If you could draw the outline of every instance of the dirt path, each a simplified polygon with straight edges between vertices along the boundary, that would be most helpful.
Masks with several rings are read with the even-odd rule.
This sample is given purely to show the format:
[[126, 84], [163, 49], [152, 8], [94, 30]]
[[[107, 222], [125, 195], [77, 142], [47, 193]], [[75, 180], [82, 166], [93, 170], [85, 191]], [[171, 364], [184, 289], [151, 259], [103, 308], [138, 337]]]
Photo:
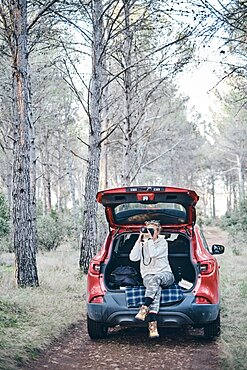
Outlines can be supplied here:
[[[203, 337], [202, 329], [190, 330], [159, 329], [161, 335], [159, 339], [151, 341], [147, 338], [147, 330], [142, 328], [115, 328], [110, 330], [107, 339], [94, 341], [90, 340], [87, 334], [85, 317], [77, 326], [69, 331], [64, 338], [55, 343], [35, 361], [22, 369], [25, 370], [39, 370], [43, 369], [56, 370], [85, 369], [140, 370], [150, 369], [189, 370], [219, 370], [220, 366], [218, 357], [220, 341], [206, 341]], [[223, 244], [226, 240], [226, 234], [214, 228], [208, 228], [205, 234], [210, 245], [217, 242]]]
[[161, 337], [157, 340], [151, 342], [147, 337], [147, 332], [145, 329], [135, 328], [130, 329], [120, 328], [112, 329], [109, 334], [106, 340], [101, 340], [93, 341], [89, 339], [86, 330], [86, 322], [82, 321], [62, 340], [55, 344], [36, 361], [25, 367], [25, 370], [37, 370], [41, 369], [58, 370], [83, 369], [121, 370], [126, 369], [136, 370], [153, 369], [187, 370], [191, 369], [216, 370], [220, 369], [217, 358], [217, 351], [218, 345], [217, 341], [213, 342], [209, 342], [204, 339], [200, 330], [196, 331], [185, 331], [166, 329], [160, 330]]

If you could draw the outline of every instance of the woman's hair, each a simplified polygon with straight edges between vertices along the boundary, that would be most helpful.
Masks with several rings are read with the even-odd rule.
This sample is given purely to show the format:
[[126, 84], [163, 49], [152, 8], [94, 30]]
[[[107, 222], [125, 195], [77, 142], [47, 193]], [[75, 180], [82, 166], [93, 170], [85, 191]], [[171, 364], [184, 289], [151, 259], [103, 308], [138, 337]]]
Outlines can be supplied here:
[[145, 222], [146, 226], [148, 226], [153, 225], [157, 227], [158, 232], [162, 231], [161, 230], [161, 228], [160, 221], [158, 220], [149, 220], [151, 221], [147, 221]]

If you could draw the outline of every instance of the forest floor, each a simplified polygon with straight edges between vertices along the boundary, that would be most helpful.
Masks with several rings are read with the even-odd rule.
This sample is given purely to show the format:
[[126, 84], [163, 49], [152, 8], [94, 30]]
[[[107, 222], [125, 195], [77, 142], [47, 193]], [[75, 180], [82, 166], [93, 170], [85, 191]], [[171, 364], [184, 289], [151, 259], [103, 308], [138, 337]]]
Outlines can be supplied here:
[[156, 340], [150, 340], [147, 336], [147, 330], [139, 328], [120, 328], [112, 329], [108, 335], [107, 339], [94, 341], [90, 340], [87, 333], [85, 319], [77, 325], [62, 339], [58, 341], [45, 352], [38, 359], [22, 369], [29, 370], [39, 370], [43, 369], [56, 370], [88, 369], [117, 370], [167, 369], [174, 370], [191, 370], [189, 369], [217, 370], [221, 368], [218, 356], [219, 350], [219, 341], [208, 342], [202, 337], [202, 332], [196, 331], [165, 330], [159, 329], [161, 337]]
[[[221, 337], [214, 341], [208, 341], [204, 339], [202, 329], [192, 329], [182, 330], [160, 329], [160, 338], [153, 340], [148, 339], [147, 334], [147, 330], [142, 328], [115, 328], [110, 330], [107, 339], [94, 341], [89, 339], [86, 328], [86, 318], [84, 317], [81, 321], [68, 331], [65, 335], [55, 342], [46, 350], [42, 352], [38, 359], [21, 368], [24, 370], [39, 370], [43, 369], [56, 370], [85, 369], [95, 369], [99, 368], [103, 370], [110, 369], [116, 370], [129, 369], [135, 370], [154, 369], [187, 370], [200, 369], [206, 370], [233, 369], [241, 369], [241, 363], [246, 364], [244, 360], [235, 367], [234, 354], [230, 355], [231, 359], [226, 359], [229, 355], [227, 346], [231, 344], [231, 338], [229, 343]], [[209, 227], [204, 231], [209, 245], [217, 242], [223, 244], [227, 245], [227, 234], [216, 228]], [[225, 315], [226, 319], [225, 325], [227, 333], [227, 311]], [[223, 262], [224, 255], [219, 257], [220, 263]]]

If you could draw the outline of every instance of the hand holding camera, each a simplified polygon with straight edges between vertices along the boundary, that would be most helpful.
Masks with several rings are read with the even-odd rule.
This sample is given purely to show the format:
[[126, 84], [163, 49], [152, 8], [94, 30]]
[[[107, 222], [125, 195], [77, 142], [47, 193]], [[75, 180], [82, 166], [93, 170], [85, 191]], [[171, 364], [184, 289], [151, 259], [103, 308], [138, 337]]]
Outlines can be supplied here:
[[154, 229], [153, 228], [141, 227], [140, 231], [144, 238], [146, 238], [153, 237], [154, 233]]

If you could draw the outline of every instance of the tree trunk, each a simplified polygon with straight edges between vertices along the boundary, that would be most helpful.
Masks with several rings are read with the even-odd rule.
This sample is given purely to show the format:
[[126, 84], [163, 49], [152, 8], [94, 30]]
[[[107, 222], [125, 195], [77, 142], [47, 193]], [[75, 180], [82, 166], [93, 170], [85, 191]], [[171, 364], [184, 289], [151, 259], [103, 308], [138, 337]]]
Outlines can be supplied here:
[[233, 209], [236, 209], [238, 207], [238, 203], [237, 190], [237, 186], [234, 182], [232, 186], [233, 200]]
[[230, 215], [231, 215], [232, 211], [232, 202], [233, 204], [232, 197], [232, 183], [233, 179], [231, 175], [230, 175], [226, 177], [226, 182], [227, 198], [227, 214]]
[[43, 172], [43, 176], [44, 182], [43, 180], [44, 188], [44, 199], [45, 205], [44, 203], [45, 214], [50, 213], [51, 213], [52, 204], [51, 203], [51, 176], [50, 159], [50, 155], [49, 151], [48, 142], [49, 137], [48, 133], [45, 133], [44, 138], [43, 144], [44, 148], [44, 152], [42, 156], [43, 160], [42, 159]]
[[[31, 165], [30, 177], [31, 185], [31, 203], [32, 219], [33, 235], [34, 241], [34, 245], [37, 249], [37, 229], [36, 216], [37, 218], [36, 211], [36, 164], [37, 160], [36, 156], [35, 133], [35, 127], [33, 122], [32, 111], [30, 106], [30, 121], [29, 119], [30, 124], [31, 144], [31, 149], [30, 153]], [[28, 84], [29, 102], [31, 102], [31, 82], [30, 75], [28, 75], [29, 79]]]
[[7, 191], [8, 203], [11, 209], [12, 207], [12, 173], [8, 173], [6, 177], [6, 183]]
[[93, 34], [92, 57], [92, 72], [89, 107], [90, 111], [90, 120], [88, 167], [86, 176], [85, 189], [84, 215], [81, 248], [80, 263], [80, 267], [86, 274], [88, 271], [89, 263], [92, 257], [96, 253], [97, 247], [97, 204], [95, 198], [99, 185], [100, 148], [101, 122], [102, 96], [103, 62], [103, 8], [101, 0], [93, 0], [91, 4], [92, 10]]
[[50, 155], [48, 147], [48, 143], [47, 142], [46, 151], [46, 164], [45, 168], [46, 172], [45, 175], [47, 191], [47, 200], [46, 198], [47, 203], [47, 207], [48, 213], [51, 213], [52, 206], [51, 195], [51, 176], [50, 159]]
[[215, 175], [211, 176], [211, 182], [212, 186], [211, 190], [212, 198], [212, 218], [215, 219], [216, 217], [216, 212], [215, 197], [215, 178], [214, 176]]
[[42, 188], [43, 206], [43, 216], [47, 214], [47, 203], [46, 198], [47, 200], [46, 187], [46, 181], [45, 176], [46, 170], [45, 161], [45, 157], [42, 149], [40, 152], [41, 159], [42, 171]]
[[[101, 151], [100, 172], [100, 189], [103, 190], [107, 188], [108, 186], [108, 148], [109, 144], [107, 139], [105, 140], [104, 140], [101, 146]], [[103, 112], [104, 116], [102, 120], [102, 131], [104, 132], [104, 136], [107, 136], [109, 129], [110, 125], [109, 116], [109, 105], [108, 98], [109, 100], [108, 85], [105, 89], [103, 96], [103, 107], [104, 105]], [[106, 75], [105, 78], [104, 82], [107, 82]]]
[[105, 140], [102, 145], [101, 151], [101, 155], [100, 172], [100, 189], [102, 190], [107, 189], [108, 185], [108, 144], [107, 140]]
[[69, 148], [68, 129], [68, 114], [65, 114], [65, 125], [64, 134], [65, 140], [64, 138], [65, 143], [65, 147], [67, 148], [66, 156], [67, 172], [69, 181], [70, 195], [70, 199], [72, 204], [72, 208], [73, 220], [75, 229], [77, 229], [77, 221], [78, 215], [76, 199], [76, 194], [75, 183], [72, 170], [73, 170], [73, 162], [72, 158], [71, 153], [68, 149]]
[[52, 206], [51, 201], [51, 171], [49, 161], [50, 163], [50, 156], [48, 148], [48, 140], [46, 136], [44, 138], [43, 144], [44, 148], [41, 152], [42, 166], [42, 174], [43, 194], [43, 215], [49, 214], [51, 211]]
[[58, 176], [56, 189], [57, 205], [57, 211], [59, 214], [62, 210], [62, 163], [63, 159], [62, 152], [62, 142], [61, 133], [59, 130], [58, 135]]
[[132, 111], [131, 113], [132, 105], [132, 96], [131, 92], [132, 88], [132, 81], [131, 68], [126, 68], [132, 64], [131, 55], [132, 44], [133, 36], [130, 30], [130, 8], [129, 0], [123, 0], [124, 4], [124, 31], [125, 39], [123, 51], [124, 61], [125, 67], [126, 69], [124, 73], [124, 121], [123, 132], [124, 134], [123, 141], [122, 173], [121, 178], [122, 182], [121, 186], [126, 186], [130, 185], [130, 180], [131, 176], [130, 171], [130, 167], [132, 163], [133, 158], [132, 157]]
[[236, 155], [237, 162], [238, 174], [239, 192], [239, 202], [241, 203], [244, 199], [245, 195], [244, 184], [244, 180], [243, 165], [242, 161], [239, 155]]
[[36, 239], [35, 230], [36, 230], [33, 210], [35, 206], [33, 196], [31, 176], [32, 172], [31, 168], [33, 159], [31, 153], [31, 145], [34, 149], [34, 140], [29, 139], [31, 135], [30, 131], [32, 127], [31, 116], [30, 98], [28, 84], [29, 79], [28, 70], [27, 31], [27, 0], [20, 0], [17, 2], [12, 2], [11, 15], [11, 31], [10, 46], [12, 55], [13, 79], [13, 94], [14, 140], [13, 185], [13, 226], [14, 246], [16, 261], [16, 275], [18, 286], [39, 286], [36, 261]]

